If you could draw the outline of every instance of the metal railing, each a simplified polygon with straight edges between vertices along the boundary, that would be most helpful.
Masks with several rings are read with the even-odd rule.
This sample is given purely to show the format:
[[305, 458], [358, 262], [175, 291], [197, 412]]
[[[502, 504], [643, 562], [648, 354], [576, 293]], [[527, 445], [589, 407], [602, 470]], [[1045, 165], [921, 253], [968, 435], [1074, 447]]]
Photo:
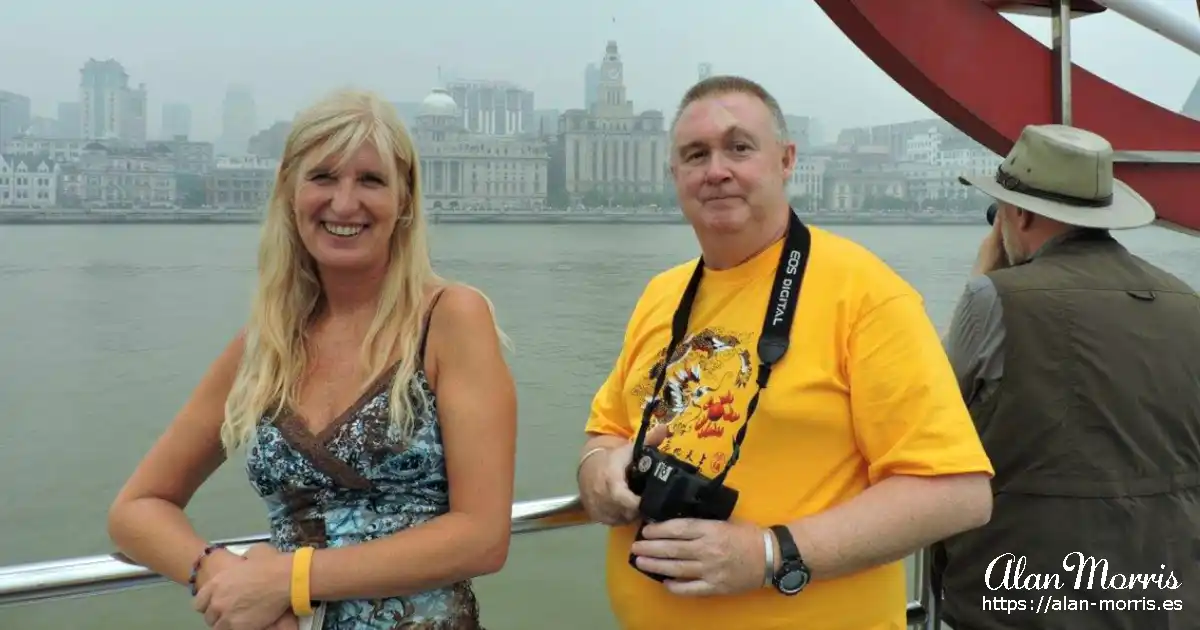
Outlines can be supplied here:
[[[118, 553], [0, 567], [0, 607], [103, 594], [149, 586], [166, 582], [165, 578]], [[575, 495], [516, 502], [512, 510], [512, 533], [517, 534], [540, 532], [553, 529], [591, 524]], [[920, 598], [907, 604], [907, 624], [929, 630], [936, 629], [937, 603], [930, 586], [928, 553], [922, 552], [915, 556], [913, 580], [919, 587]], [[269, 540], [266, 534], [219, 541], [230, 546], [231, 551], [242, 553], [251, 545]]]

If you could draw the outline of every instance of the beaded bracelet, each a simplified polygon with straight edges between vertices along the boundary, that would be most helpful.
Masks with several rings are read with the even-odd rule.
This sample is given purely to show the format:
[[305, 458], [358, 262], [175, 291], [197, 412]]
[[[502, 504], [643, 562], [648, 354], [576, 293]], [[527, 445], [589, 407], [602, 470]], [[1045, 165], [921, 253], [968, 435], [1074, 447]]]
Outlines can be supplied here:
[[193, 564], [188, 584], [192, 597], [196, 596], [198, 591], [196, 582], [203, 560], [209, 555], [215, 551], [223, 547], [218, 544], [210, 544], [204, 548]]

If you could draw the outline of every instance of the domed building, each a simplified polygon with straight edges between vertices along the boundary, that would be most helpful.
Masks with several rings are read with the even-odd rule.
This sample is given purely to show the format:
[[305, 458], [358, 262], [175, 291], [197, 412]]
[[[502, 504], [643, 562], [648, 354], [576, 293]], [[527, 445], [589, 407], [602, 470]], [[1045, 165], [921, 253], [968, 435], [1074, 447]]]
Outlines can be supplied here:
[[460, 112], [457, 104], [447, 90], [440, 88], [435, 88], [422, 102], [418, 111], [417, 119], [429, 127], [435, 127], [441, 129], [458, 129]]
[[532, 138], [486, 135], [469, 132], [464, 126], [460, 108], [446, 89], [435, 88], [421, 103], [412, 132], [419, 153], [422, 191], [427, 209], [470, 209], [534, 208], [544, 206], [547, 190], [547, 172], [549, 157], [544, 143]]

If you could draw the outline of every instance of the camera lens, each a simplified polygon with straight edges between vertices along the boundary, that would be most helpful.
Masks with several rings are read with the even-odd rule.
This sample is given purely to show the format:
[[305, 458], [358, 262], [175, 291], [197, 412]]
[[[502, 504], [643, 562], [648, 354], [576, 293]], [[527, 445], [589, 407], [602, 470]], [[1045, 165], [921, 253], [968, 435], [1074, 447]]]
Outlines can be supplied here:
[[991, 203], [988, 207], [986, 211], [986, 218], [989, 225], [993, 225], [995, 220], [998, 209], [998, 205], [995, 203]]

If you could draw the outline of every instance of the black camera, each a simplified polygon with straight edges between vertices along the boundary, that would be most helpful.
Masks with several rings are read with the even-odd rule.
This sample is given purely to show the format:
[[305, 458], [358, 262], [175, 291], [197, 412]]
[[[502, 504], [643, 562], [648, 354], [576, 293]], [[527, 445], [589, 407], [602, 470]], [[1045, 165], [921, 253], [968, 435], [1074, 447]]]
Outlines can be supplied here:
[[[725, 521], [732, 515], [739, 496], [738, 491], [701, 475], [697, 467], [650, 447], [645, 447], [627, 471], [627, 481], [632, 492], [641, 498], [639, 509], [642, 519], [635, 540], [644, 540], [643, 529], [648, 524], [680, 518], [692, 518]], [[629, 564], [656, 581], [664, 581], [668, 576], [643, 571], [636, 566], [636, 556], [630, 553]]]

